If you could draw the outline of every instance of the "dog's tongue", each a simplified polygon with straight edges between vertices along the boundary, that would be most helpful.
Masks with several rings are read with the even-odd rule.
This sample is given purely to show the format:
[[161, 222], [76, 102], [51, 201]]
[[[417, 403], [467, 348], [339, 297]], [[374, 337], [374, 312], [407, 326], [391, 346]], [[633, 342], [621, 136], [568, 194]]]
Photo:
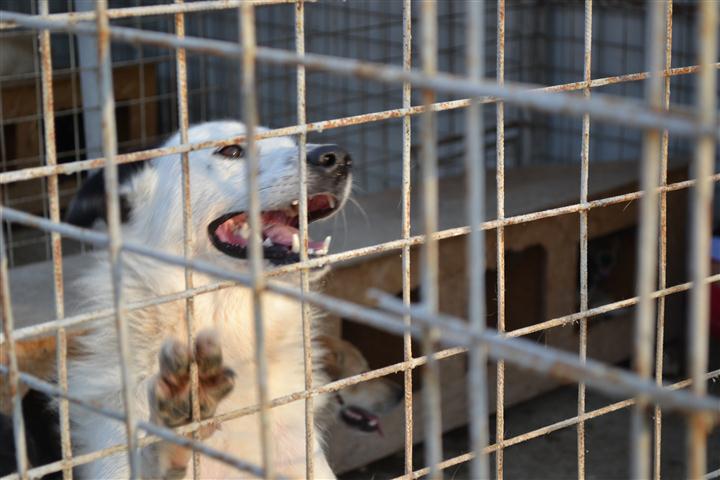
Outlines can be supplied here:
[[235, 216], [227, 220], [216, 228], [215, 234], [221, 242], [242, 246], [247, 246], [249, 235], [249, 228], [246, 224], [247, 219], [245, 214], [243, 213]]
[[[268, 239], [274, 244], [286, 246], [291, 248], [293, 244], [293, 235], [299, 235], [299, 229], [287, 224], [287, 217], [280, 211], [263, 213], [262, 217], [263, 229], [262, 234], [263, 240]], [[228, 220], [219, 226], [215, 232], [218, 238], [223, 242], [241, 246], [247, 246], [250, 231], [245, 213], [236, 216]], [[308, 248], [314, 250], [322, 250], [325, 242], [309, 240], [308, 244]]]
[[291, 246], [292, 244], [293, 235], [298, 233], [298, 230], [288, 225], [276, 223], [267, 225], [263, 225], [263, 236], [270, 239], [273, 243], [287, 246]]
[[[299, 235], [299, 230], [289, 225], [275, 223], [267, 225], [264, 225], [263, 232], [264, 238], [269, 238], [273, 243], [291, 247], [293, 242], [293, 235]], [[310, 239], [308, 241], [308, 249], [319, 250], [324, 247], [324, 242]]]

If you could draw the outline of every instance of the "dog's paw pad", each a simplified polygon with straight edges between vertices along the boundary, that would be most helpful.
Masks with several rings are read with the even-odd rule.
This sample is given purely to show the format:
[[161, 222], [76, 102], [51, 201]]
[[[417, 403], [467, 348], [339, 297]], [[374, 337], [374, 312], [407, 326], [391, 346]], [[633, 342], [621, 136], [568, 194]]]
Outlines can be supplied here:
[[[190, 367], [193, 357], [189, 348], [182, 342], [175, 340], [168, 340], [163, 345], [159, 354], [160, 374], [154, 378], [149, 387], [149, 399], [154, 421], [169, 427], [175, 427], [190, 422], [192, 415], [190, 380]], [[223, 365], [221, 344], [216, 333], [210, 330], [205, 330], [198, 333], [194, 347], [194, 356], [198, 366], [198, 374], [199, 382], [198, 389], [201, 419], [211, 417], [215, 412], [220, 401], [233, 390], [235, 382], [235, 374], [233, 370]]]
[[228, 395], [233, 390], [235, 383], [235, 374], [233, 370], [224, 366], [216, 375], [203, 377], [201, 380], [201, 387], [202, 385], [200, 408], [201, 406], [201, 416], [204, 418], [211, 417], [220, 401]]

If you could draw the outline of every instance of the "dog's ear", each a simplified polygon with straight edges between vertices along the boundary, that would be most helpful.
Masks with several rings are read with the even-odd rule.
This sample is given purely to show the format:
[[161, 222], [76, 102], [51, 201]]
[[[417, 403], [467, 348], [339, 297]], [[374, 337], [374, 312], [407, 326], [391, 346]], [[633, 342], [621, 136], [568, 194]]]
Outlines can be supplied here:
[[[85, 181], [72, 200], [65, 215], [65, 222], [89, 229], [99, 219], [106, 221], [107, 214], [106, 210], [105, 187], [104, 171], [101, 169], [89, 174]], [[135, 175], [145, 167], [145, 162], [133, 162], [118, 165], [118, 181], [121, 186], [126, 183]], [[122, 190], [120, 194], [121, 210], [121, 221], [124, 223], [128, 221], [130, 212], [130, 205]]]

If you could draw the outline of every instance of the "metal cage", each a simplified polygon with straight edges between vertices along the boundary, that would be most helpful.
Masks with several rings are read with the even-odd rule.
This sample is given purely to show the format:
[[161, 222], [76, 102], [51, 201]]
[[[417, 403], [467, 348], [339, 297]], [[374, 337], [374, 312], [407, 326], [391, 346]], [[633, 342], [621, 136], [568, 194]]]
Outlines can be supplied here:
[[[632, 408], [632, 451], [629, 458], [634, 478], [645, 478], [660, 478], [661, 412], [675, 410], [687, 416], [688, 478], [720, 478], [720, 470], [707, 472], [707, 434], [720, 423], [720, 399], [707, 393], [707, 380], [720, 376], [720, 371], [708, 371], [708, 284], [720, 280], [709, 272], [712, 196], [720, 175], [713, 173], [720, 131], [717, 117], [718, 3], [699, 1], [695, 22], [682, 27], [696, 37], [698, 60], [672, 68], [673, 1], [647, 2], [647, 33], [634, 54], [645, 55], [646, 69], [593, 78], [593, 1], [585, 0], [582, 34], [583, 69], [557, 64], [551, 76], [533, 82], [532, 73], [521, 72], [524, 59], [513, 57], [511, 81], [506, 81], [506, 1], [498, 0], [487, 17], [485, 2], [393, 1], [388, 15], [399, 19], [378, 39], [377, 56], [355, 61], [344, 51], [306, 53], [306, 19], [316, 5], [302, 0], [213, 0], [108, 8], [107, 0], [98, 0], [91, 10], [50, 14], [48, 0], [40, 0], [38, 11], [0, 11], [0, 30], [31, 29], [38, 32], [42, 126], [42, 166], [18, 165], [0, 174], [2, 186], [41, 178], [48, 205], [43, 212], [28, 213], [19, 205], [0, 205], [2, 221], [47, 233], [54, 266], [56, 318], [35, 326], [14, 329], [9, 286], [8, 227], [0, 237], [3, 337], [10, 361], [0, 369], [14, 388], [13, 413], [18, 472], [5, 478], [29, 478], [60, 470], [69, 479], [72, 467], [125, 449], [135, 473], [138, 447], [163, 438], [258, 476], [275, 477], [266, 441], [273, 407], [297, 401], [306, 401], [307, 477], [313, 477], [312, 449], [313, 397], [374, 378], [403, 371], [405, 391], [405, 478], [440, 477], [444, 468], [470, 461], [473, 478], [490, 477], [490, 457], [494, 454], [496, 478], [503, 478], [503, 449], [560, 428], [577, 427], [578, 478], [585, 478], [585, 421], [621, 408]], [[253, 147], [255, 139], [294, 134], [303, 153], [309, 134], [396, 122], [379, 135], [393, 147], [394, 162], [377, 162], [384, 181], [401, 184], [403, 217], [397, 240], [311, 259], [303, 248], [300, 263], [263, 272], [259, 242], [252, 237], [248, 272], [228, 272], [196, 259], [159, 252], [121, 238], [117, 165], [174, 153], [182, 155], [186, 252], [191, 244], [187, 152], [236, 142], [238, 138], [189, 145], [186, 134], [191, 120], [207, 118], [204, 104], [189, 109], [190, 82], [207, 95], [213, 83], [189, 73], [193, 63], [236, 69], [227, 81], [243, 106], [250, 166], [258, 166]], [[169, 431], [136, 416], [129, 405], [130, 370], [123, 366], [126, 411], [98, 411], [126, 424], [128, 443], [80, 457], [73, 456], [69, 438], [68, 401], [99, 410], [67, 389], [65, 329], [99, 318], [115, 317], [122, 358], [131, 355], [123, 312], [185, 298], [190, 312], [194, 295], [239, 284], [252, 289], [256, 306], [264, 292], [272, 292], [404, 336], [404, 362], [324, 385], [313, 385], [309, 323], [304, 323], [306, 390], [281, 398], [267, 398], [261, 308], [255, 308], [259, 405]], [[533, 332], [578, 322], [581, 342], [578, 353], [562, 352], [518, 337], [530, 332], [505, 332], [505, 227], [576, 212], [580, 221], [580, 311], [534, 325]], [[504, 215], [506, 105], [524, 113], [508, 112], [519, 124], [552, 114], [553, 121], [543, 126], [548, 135], [577, 130], [581, 168], [579, 203], [513, 216]], [[141, 45], [155, 56], [168, 49], [175, 53], [162, 59], [176, 85], [176, 96], [159, 92], [168, 120], [181, 131], [182, 145], [120, 153], [111, 69], [111, 45]], [[63, 159], [56, 153], [51, 32], [66, 38], [96, 38], [97, 107], [102, 143], [80, 149], [76, 132], [73, 158]], [[588, 306], [588, 216], [592, 209], [639, 199], [637, 296], [595, 308]], [[577, 416], [506, 439], [503, 420], [506, 363], [577, 383]], [[308, 269], [384, 252], [402, 254], [403, 300], [375, 291], [376, 309], [309, 291]], [[62, 266], [63, 238], [108, 248], [113, 265], [114, 309], [71, 316], [64, 315]], [[638, 152], [642, 154], [640, 190], [593, 200], [588, 199], [589, 163], [597, 147], [591, 144], [592, 130], [619, 126], [638, 132]], [[438, 360], [467, 352], [471, 449], [461, 456], [443, 459]], [[29, 469], [18, 382], [59, 398], [63, 460]], [[124, 304], [119, 293], [122, 272], [118, 267], [122, 252], [131, 252], [185, 267], [186, 290], [138, 304]], [[108, 197], [108, 234], [85, 230], [60, 221], [60, 197], [75, 190], [60, 191], [58, 178], [104, 167]], [[635, 304], [634, 371], [617, 368], [587, 358], [587, 325], [595, 316]], [[263, 427], [264, 465], [248, 465], [187, 435], [206, 424], [259, 412]], [[470, 262], [468, 319], [462, 319], [438, 312], [438, 241], [466, 235]], [[663, 318], [666, 295], [689, 291], [688, 324], [690, 379], [670, 385], [662, 383]], [[666, 195], [682, 189], [692, 196], [690, 282], [666, 285]], [[58, 386], [18, 370], [14, 342], [37, 334], [55, 332], [58, 342]], [[444, 168], [463, 170], [467, 178], [467, 226], [439, 231], [437, 182]], [[308, 87], [333, 88], [333, 78], [349, 79], [337, 89], [363, 87], [358, 94], [358, 110], [328, 118], [330, 110], [307, 103]], [[488, 229], [497, 232], [498, 330], [485, 326], [485, 234]], [[426, 467], [413, 471], [412, 369], [422, 368]], [[692, 144], [694, 178], [673, 184], [666, 181], [670, 134]], [[418, 148], [423, 234], [412, 235], [410, 226], [413, 140]], [[497, 416], [495, 441], [489, 440], [486, 364], [491, 360], [497, 363]], [[695, 105], [670, 105], [671, 81], [696, 75]], [[191, 13], [221, 14], [236, 38], [214, 38]], [[410, 247], [421, 246], [421, 303], [410, 303]], [[494, 219], [485, 220], [485, 165], [495, 165], [497, 209]], [[635, 85], [644, 80], [644, 100], [593, 93], [594, 89], [616, 85]], [[585, 387], [623, 397], [621, 401], [597, 410], [586, 410]], [[465, 55], [454, 65], [438, 54], [438, 46], [460, 37], [464, 31]], [[301, 236], [307, 238], [306, 172], [299, 168]], [[273, 82], [296, 91], [294, 108], [272, 102]], [[454, 148], [438, 144], [438, 112], [448, 110], [462, 120], [440, 126]], [[255, 174], [249, 176], [251, 226], [260, 221]], [[211, 287], [193, 288], [192, 271], [209, 273], [220, 280]], [[294, 20], [262, 12], [281, 2], [294, 4]], [[271, 114], [272, 131], [256, 134], [258, 105]], [[302, 289], [273, 281], [274, 275], [300, 271]], [[374, 97], [396, 96], [397, 107], [376, 111]], [[486, 154], [485, 129], [495, 129], [494, 162]], [[78, 113], [90, 114], [77, 102], [70, 110], [74, 131], [80, 132]], [[496, 33], [496, 48], [485, 45], [486, 24]], [[355, 7], [351, 2], [330, 6], [338, 15]], [[486, 75], [487, 58], [495, 61], [495, 78]], [[422, 339], [422, 354], [412, 351], [411, 338]], [[533, 10], [534, 2], [520, 2], [508, 8]], [[272, 81], [257, 85], [257, 74], [261, 69]], [[517, 42], [524, 42], [523, 25], [516, 26]], [[355, 140], [366, 153], [371, 148], [363, 137]], [[372, 191], [370, 167], [362, 181]], [[439, 166], [438, 157], [458, 159]], [[411, 129], [413, 117], [419, 117], [419, 129]]]

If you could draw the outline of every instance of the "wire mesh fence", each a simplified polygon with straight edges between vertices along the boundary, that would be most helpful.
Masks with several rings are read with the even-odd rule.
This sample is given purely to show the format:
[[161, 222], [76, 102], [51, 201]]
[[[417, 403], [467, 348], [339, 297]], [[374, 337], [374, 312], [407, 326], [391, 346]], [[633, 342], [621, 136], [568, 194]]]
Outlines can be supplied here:
[[[31, 45], [40, 70], [38, 107], [26, 118], [9, 122], [20, 130], [25, 120], [41, 124], [42, 166], [18, 161], [0, 175], [3, 188], [33, 180], [42, 181], [40, 212], [3, 199], [0, 214], [5, 222], [44, 232], [54, 268], [56, 318], [31, 326], [14, 329], [8, 272], [16, 242], [8, 225], [0, 236], [3, 336], [10, 362], [0, 366], [13, 390], [13, 420], [18, 473], [4, 478], [27, 478], [58, 471], [70, 479], [73, 467], [126, 451], [133, 478], [141, 475], [140, 447], [162, 440], [193, 448], [195, 476], [203, 454], [262, 478], [281, 476], [272, 457], [273, 409], [292, 402], [305, 401], [306, 477], [314, 477], [314, 398], [390, 373], [403, 372], [405, 392], [405, 478], [440, 477], [447, 467], [469, 461], [473, 478], [490, 477], [490, 454], [494, 454], [494, 477], [503, 478], [504, 449], [561, 428], [577, 427], [577, 477], [585, 478], [585, 422], [621, 408], [633, 407], [630, 462], [633, 478], [661, 477], [661, 412], [678, 410], [688, 418], [687, 477], [716, 478], [720, 471], [707, 472], [707, 435], [720, 421], [720, 399], [707, 393], [707, 380], [720, 376], [720, 371], [708, 371], [708, 284], [720, 279], [709, 271], [712, 201], [718, 127], [717, 113], [718, 5], [700, 1], [696, 14], [680, 3], [682, 36], [696, 35], [698, 61], [672, 68], [674, 5], [670, 2], [648, 2], [646, 36], [634, 54], [645, 56], [647, 69], [594, 77], [593, 0], [584, 3], [582, 34], [583, 67], [577, 79], [558, 66], [540, 87], [521, 74], [523, 58], [512, 58], [506, 82], [506, 5], [499, 0], [487, 16], [485, 2], [391, 2], [390, 16], [399, 14], [400, 24], [390, 22], [366, 60], [350, 59], [347, 52], [306, 53], [306, 21], [316, 6], [313, 2], [206, 0], [109, 9], [105, 0], [84, 11], [51, 14], [48, 1], [39, 1], [37, 12], [2, 11], [1, 30], [24, 28], [39, 32]], [[360, 176], [366, 189], [373, 190], [373, 167], [380, 170], [381, 183], [401, 183], [403, 216], [396, 240], [313, 258], [308, 253], [307, 170], [299, 161], [300, 262], [266, 270], [260, 237], [250, 235], [247, 271], [232, 272], [192, 256], [193, 242], [189, 153], [244, 142], [247, 150], [250, 229], [260, 225], [257, 140], [294, 135], [300, 158], [306, 157], [308, 133], [345, 130], [368, 158], [380, 158]], [[253, 291], [257, 404], [204, 420], [195, 401], [191, 423], [171, 431], [138, 417], [133, 407], [131, 362], [122, 362], [123, 411], [109, 411], [75, 395], [67, 386], [67, 329], [99, 319], [115, 318], [121, 359], [132, 358], [127, 316], [131, 311], [183, 300], [189, 343], [195, 341], [194, 299], [199, 294], [240, 286]], [[506, 332], [505, 228], [577, 212], [579, 219], [579, 311]], [[580, 202], [506, 217], [505, 208], [506, 127], [552, 114], [553, 122], [543, 125], [551, 137], [567, 127], [579, 136]], [[118, 165], [179, 153], [182, 169], [184, 251], [178, 256], [122, 239]], [[323, 385], [313, 385], [310, 306], [404, 336], [403, 362]], [[588, 302], [588, 217], [593, 209], [639, 200], [636, 296], [591, 308]], [[505, 365], [514, 365], [578, 384], [577, 415], [507, 439], [504, 424]], [[269, 397], [262, 301], [270, 292], [303, 302], [304, 390], [278, 398]], [[402, 300], [373, 291], [375, 309], [309, 290], [311, 269], [385, 252], [402, 253]], [[140, 45], [137, 87], [140, 100], [127, 98], [128, 115], [149, 123], [150, 98], [178, 105], [161, 109], [181, 135], [177, 146], [121, 152], [117, 91], [113, 86], [112, 58], [118, 53], [112, 45]], [[51, 35], [65, 39], [94, 38], [97, 102], [90, 109], [76, 98], [65, 113], [72, 118], [73, 155], [61, 159], [56, 144], [58, 122], [53, 93], [58, 88]], [[63, 302], [63, 238], [109, 249], [114, 296], [112, 308], [67, 316]], [[589, 162], [603, 150], [594, 143], [593, 131], [619, 127], [640, 133], [639, 144], [628, 146], [642, 156], [640, 189], [632, 192], [589, 200]], [[471, 443], [468, 454], [443, 459], [439, 360], [467, 352]], [[19, 383], [58, 398], [63, 460], [43, 466], [28, 465]], [[587, 328], [593, 317], [636, 305], [633, 372], [600, 363], [587, 357]], [[468, 237], [469, 283], [467, 320], [438, 311], [438, 242], [460, 236]], [[122, 256], [127, 252], [185, 268], [184, 290], [144, 301], [124, 302]], [[667, 193], [687, 189], [691, 198], [691, 281], [675, 285], [666, 284]], [[689, 291], [688, 327], [690, 378], [671, 385], [662, 383], [665, 297]], [[74, 192], [82, 171], [103, 167], [107, 194], [107, 234], [61, 222], [61, 198]], [[205, 426], [253, 414], [260, 416], [262, 464], [254, 465], [202, 443], [198, 432]], [[75, 456], [70, 442], [69, 402], [125, 423], [127, 443]], [[212, 103], [243, 105], [245, 136], [189, 144], [188, 131], [192, 119], [204, 119]], [[14, 346], [16, 341], [54, 332], [58, 341], [56, 386], [19, 370]], [[463, 169], [467, 180], [467, 226], [439, 229], [438, 181], [444, 170]], [[488, 229], [496, 232], [497, 329], [486, 328], [485, 241]], [[571, 353], [539, 345], [519, 337], [579, 322], [579, 352]], [[693, 146], [693, 178], [668, 184], [668, 154], [675, 137]], [[414, 470], [412, 405], [419, 400], [424, 404], [425, 468]], [[151, 62], [171, 64], [175, 93], [148, 92]], [[422, 234], [411, 234], [412, 147], [418, 147], [419, 176], [412, 188], [421, 192]], [[488, 431], [487, 357], [496, 363], [496, 430], [493, 444]], [[672, 79], [698, 77], [694, 105], [671, 104]], [[593, 90], [644, 81], [645, 99], [598, 94]], [[627, 398], [600, 409], [586, 410], [586, 387]], [[496, 218], [486, 221], [486, 165], [495, 164]], [[351, 89], [358, 98], [358, 111], [338, 109], [332, 91], [338, 77], [337, 89]], [[450, 65], [440, 46], [451, 46], [459, 33], [466, 33], [464, 58]], [[102, 142], [80, 141], [80, 122], [98, 118]], [[231, 24], [218, 39], [207, 22], [188, 19], [205, 11]], [[225, 67], [236, 71], [225, 80], [234, 97], [224, 99], [213, 77]], [[277, 84], [295, 91], [295, 109], [273, 100]], [[411, 303], [410, 268], [421, 271], [421, 302]], [[262, 12], [280, 3], [292, 3], [294, 21]], [[332, 5], [326, 18], [345, 18], [356, 5]], [[422, 369], [422, 399], [414, 399], [412, 370]], [[271, 113], [270, 130], [258, 131], [258, 106]], [[313, 89], [326, 91], [327, 109], [307, 101]], [[142, 126], [127, 146], [147, 145], [148, 129]], [[209, 274], [218, 280], [210, 285], [193, 286], [194, 273]], [[438, 113], [452, 110], [465, 121], [437, 123]], [[487, 128], [495, 129], [494, 163], [484, 140]], [[275, 277], [300, 272], [299, 286], [278, 282]], [[71, 75], [70, 90], [85, 89], [88, 80]], [[340, 34], [350, 37], [365, 30], [348, 22]], [[487, 24], [495, 29], [495, 49], [484, 42]], [[413, 246], [421, 247], [420, 266], [410, 265]], [[515, 22], [508, 43], [522, 37], [522, 24]], [[377, 138], [391, 147], [380, 156], [373, 151]], [[532, 15], [532, 1], [512, 8]], [[73, 174], [75, 184], [60, 188], [60, 179]], [[494, 60], [495, 79], [487, 76], [488, 57]], [[521, 164], [521, 145], [508, 164]], [[394, 128], [367, 132], [386, 122], [394, 122]], [[386, 109], [384, 99], [391, 95], [398, 107]], [[192, 371], [192, 386], [197, 400], [197, 370]], [[420, 339], [421, 353], [413, 351], [412, 338]], [[352, 128], [368, 126], [358, 140]], [[258, 84], [259, 71], [272, 81]], [[201, 68], [217, 61], [218, 70]], [[559, 37], [565, 45], [580, 43]], [[410, 128], [419, 115], [419, 129]]]

